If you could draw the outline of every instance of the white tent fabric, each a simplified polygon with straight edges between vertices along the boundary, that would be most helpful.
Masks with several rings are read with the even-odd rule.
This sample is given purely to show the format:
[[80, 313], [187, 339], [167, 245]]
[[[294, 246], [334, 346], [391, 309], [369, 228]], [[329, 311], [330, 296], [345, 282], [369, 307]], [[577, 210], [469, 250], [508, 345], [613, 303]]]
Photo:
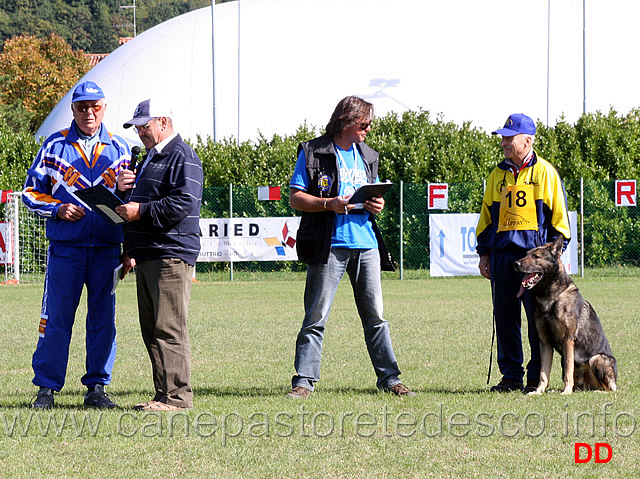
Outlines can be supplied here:
[[[291, 134], [304, 122], [323, 128], [337, 102], [346, 95], [356, 94], [373, 101], [378, 115], [422, 108], [459, 124], [466, 122], [489, 131], [499, 127], [511, 112], [524, 112], [544, 122], [547, 114], [552, 125], [563, 113], [568, 121], [575, 121], [583, 110], [582, 35], [582, 2], [552, 2], [548, 91], [547, 86], [547, 2], [514, 2], [510, 0], [367, 0], [243, 0], [215, 6], [216, 138], [256, 139], [258, 135]], [[186, 138], [214, 136], [211, 6], [174, 18], [147, 31], [117, 49], [84, 76], [104, 88], [108, 104], [105, 121], [109, 130], [139, 144], [135, 132], [121, 128], [139, 102], [150, 97], [162, 97], [173, 105], [175, 128]], [[638, 66], [624, 57], [640, 46], [633, 22], [640, 16], [640, 1], [612, 0], [605, 2], [587, 2], [587, 111], [608, 110], [612, 104], [621, 114], [640, 104], [640, 90], [634, 85]], [[60, 102], [37, 131], [36, 136], [46, 136], [69, 125], [71, 91]]]

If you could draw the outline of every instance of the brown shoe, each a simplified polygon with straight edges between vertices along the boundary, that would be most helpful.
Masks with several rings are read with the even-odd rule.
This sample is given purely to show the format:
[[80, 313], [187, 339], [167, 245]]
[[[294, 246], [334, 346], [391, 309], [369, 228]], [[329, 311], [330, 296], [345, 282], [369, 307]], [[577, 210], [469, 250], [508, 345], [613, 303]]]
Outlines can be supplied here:
[[141, 405], [134, 406], [135, 409], [138, 406], [142, 406], [136, 410], [144, 411], [151, 411], [166, 412], [181, 411], [187, 408], [172, 405], [158, 401], [151, 401]]
[[416, 394], [415, 393], [401, 383], [396, 384], [390, 388], [385, 388], [384, 391], [392, 393], [399, 397], [408, 396], [413, 396]]
[[133, 409], [139, 411], [143, 410], [144, 408], [148, 406], [153, 402], [155, 401], [151, 400], [146, 402], [137, 404], [133, 406]]
[[149, 401], [137, 404], [133, 406], [134, 411], [135, 410], [142, 410], [143, 407], [147, 406], [152, 402], [156, 401], [160, 401], [162, 399], [163, 395], [161, 392], [157, 391], [156, 392], [153, 398], [154, 399], [149, 400]]
[[285, 396], [286, 398], [299, 399], [308, 399], [311, 394], [311, 390], [308, 389], [300, 386], [296, 386]]

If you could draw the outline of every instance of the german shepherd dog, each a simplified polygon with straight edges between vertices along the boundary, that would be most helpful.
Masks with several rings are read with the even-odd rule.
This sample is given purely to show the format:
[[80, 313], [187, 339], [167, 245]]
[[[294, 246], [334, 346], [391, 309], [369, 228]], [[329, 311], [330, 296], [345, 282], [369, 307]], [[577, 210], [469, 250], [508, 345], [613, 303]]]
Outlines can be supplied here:
[[617, 365], [599, 319], [591, 304], [584, 300], [570, 276], [566, 272], [560, 259], [564, 238], [560, 235], [555, 241], [530, 250], [525, 257], [514, 263], [515, 269], [525, 274], [519, 296], [527, 289], [533, 290], [536, 302], [535, 315], [535, 323], [540, 339], [541, 365], [540, 380], [536, 390], [530, 394], [543, 394], [548, 386], [554, 349], [561, 355], [564, 385], [563, 394], [572, 394], [575, 385], [576, 390], [592, 389], [610, 391], [616, 391]]

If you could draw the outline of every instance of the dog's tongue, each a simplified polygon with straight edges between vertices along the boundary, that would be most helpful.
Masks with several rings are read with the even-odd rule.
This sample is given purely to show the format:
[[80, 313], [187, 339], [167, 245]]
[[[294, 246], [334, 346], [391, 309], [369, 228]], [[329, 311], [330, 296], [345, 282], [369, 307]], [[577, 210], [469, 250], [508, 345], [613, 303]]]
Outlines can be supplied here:
[[524, 292], [525, 289], [529, 289], [533, 287], [538, 281], [540, 277], [539, 273], [528, 273], [523, 279], [521, 283], [520, 289], [517, 295], [517, 298], [520, 298]]

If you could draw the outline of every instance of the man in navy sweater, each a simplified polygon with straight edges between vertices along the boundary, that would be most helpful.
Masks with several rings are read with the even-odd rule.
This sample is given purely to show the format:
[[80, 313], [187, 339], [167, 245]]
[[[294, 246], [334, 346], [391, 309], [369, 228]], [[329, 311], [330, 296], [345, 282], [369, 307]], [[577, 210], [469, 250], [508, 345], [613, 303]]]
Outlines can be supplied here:
[[151, 98], [138, 104], [132, 119], [124, 124], [124, 129], [134, 126], [148, 153], [134, 171], [124, 170], [118, 176], [118, 190], [125, 193], [125, 204], [115, 210], [128, 222], [124, 228], [125, 240], [124, 247], [126, 254], [134, 260], [137, 267], [137, 293], [140, 325], [143, 339], [152, 363], [155, 395], [151, 401], [135, 405], [134, 409], [149, 411], [172, 411], [193, 407], [190, 374], [190, 347], [187, 322], [191, 283], [196, 260], [200, 249], [199, 219], [203, 180], [202, 164], [195, 152], [174, 131], [170, 108]]

